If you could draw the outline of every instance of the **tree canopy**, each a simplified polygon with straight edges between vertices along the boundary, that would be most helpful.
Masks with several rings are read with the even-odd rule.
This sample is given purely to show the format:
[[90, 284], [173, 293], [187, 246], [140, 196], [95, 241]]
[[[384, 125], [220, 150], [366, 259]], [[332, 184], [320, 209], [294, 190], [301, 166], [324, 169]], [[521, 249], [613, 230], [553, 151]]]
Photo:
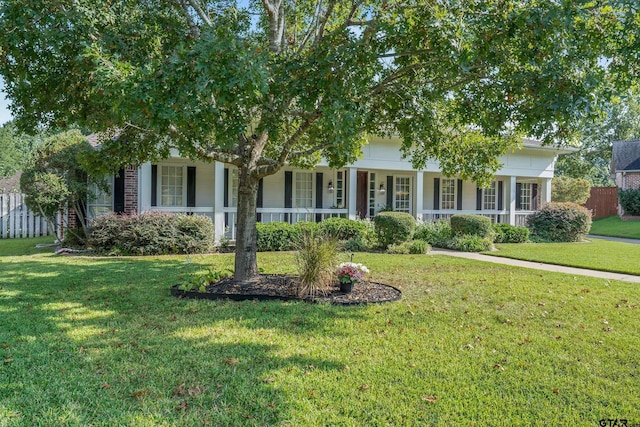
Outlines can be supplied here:
[[4, 0], [0, 5], [0, 65], [14, 113], [23, 129], [44, 123], [60, 126], [71, 123], [119, 136], [104, 139], [102, 158], [110, 158], [110, 167], [168, 156], [170, 148], [176, 148], [185, 156], [237, 165], [239, 172], [236, 278], [245, 280], [258, 274], [255, 256], [255, 201], [259, 178], [275, 173], [286, 164], [312, 166], [323, 156], [334, 167], [354, 162], [369, 135], [401, 136], [403, 151], [418, 169], [430, 158], [437, 158], [444, 173], [485, 183], [499, 166], [497, 158], [526, 135], [550, 142], [569, 141], [579, 120], [596, 112], [601, 94], [606, 98], [618, 87], [631, 84], [638, 70], [639, 18], [636, 0], [571, 1], [541, 0], [408, 1], [402, 0], [251, 0], [246, 7], [231, 0], [75, 0]]
[[[105, 190], [105, 183], [102, 177], [94, 175], [89, 175], [84, 164], [85, 159], [93, 153], [93, 148], [78, 129], [58, 133], [46, 138], [33, 154], [23, 172], [20, 179], [21, 190], [26, 195], [25, 202], [29, 209], [39, 213], [53, 224], [58, 213], [68, 208], [73, 208], [78, 219], [79, 225], [84, 229], [86, 225], [84, 214], [87, 200], [93, 196], [91, 188], [94, 184]], [[82, 241], [84, 236], [75, 236]]]
[[13, 122], [8, 122], [0, 127], [0, 177], [10, 176], [21, 170], [27, 162], [32, 152], [37, 145], [41, 135], [32, 136], [18, 131], [18, 130]]
[[556, 164], [556, 171], [558, 175], [585, 179], [595, 186], [607, 186], [615, 184], [611, 178], [612, 141], [635, 139], [640, 138], [640, 96], [631, 90], [623, 94], [624, 96], [616, 97], [606, 104], [599, 115], [594, 118], [585, 119], [578, 127], [578, 132], [581, 144], [577, 152], [561, 155]]

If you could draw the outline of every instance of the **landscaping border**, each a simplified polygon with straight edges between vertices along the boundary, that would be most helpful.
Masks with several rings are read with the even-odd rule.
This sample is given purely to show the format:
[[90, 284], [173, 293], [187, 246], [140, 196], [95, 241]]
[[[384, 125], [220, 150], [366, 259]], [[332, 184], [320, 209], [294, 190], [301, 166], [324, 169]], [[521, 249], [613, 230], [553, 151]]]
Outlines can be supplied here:
[[372, 304], [380, 304], [398, 301], [402, 298], [402, 291], [393, 286], [375, 282], [367, 282], [370, 284], [392, 289], [396, 294], [393, 298], [381, 300], [351, 301], [334, 301], [329, 298], [301, 298], [293, 296], [277, 295], [255, 294], [223, 293], [204, 292], [194, 291], [184, 291], [177, 288], [181, 285], [179, 284], [172, 285], [170, 289], [170, 294], [175, 297], [180, 298], [214, 300], [248, 301], [272, 301], [276, 300], [283, 301], [303, 301], [309, 303], [322, 303], [326, 302], [335, 305], [350, 306]]

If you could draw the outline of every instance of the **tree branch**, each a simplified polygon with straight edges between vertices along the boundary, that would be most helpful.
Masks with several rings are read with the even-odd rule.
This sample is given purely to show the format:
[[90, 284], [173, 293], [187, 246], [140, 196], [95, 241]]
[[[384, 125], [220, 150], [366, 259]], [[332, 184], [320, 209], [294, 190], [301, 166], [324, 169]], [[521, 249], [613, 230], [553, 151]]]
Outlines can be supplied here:
[[196, 151], [199, 156], [203, 158], [221, 162], [235, 165], [239, 167], [242, 166], [242, 162], [240, 156], [226, 152], [222, 150], [218, 150], [214, 149], [207, 150], [201, 147], [195, 147]]
[[206, 25], [211, 26], [212, 26], [212, 22], [208, 16], [198, 3], [197, 0], [186, 0], [191, 5], [198, 15]]
[[187, 21], [189, 27], [190, 33], [194, 39], [199, 36], [200, 32], [191, 15], [189, 12], [188, 5], [185, 0], [171, 0], [171, 2], [179, 7], [182, 11]]
[[296, 141], [301, 137], [322, 114], [320, 110], [316, 110], [312, 116], [306, 119], [287, 141], [285, 142], [281, 153], [277, 161], [272, 161], [268, 164], [257, 167], [257, 172], [260, 177], [268, 176], [278, 171], [285, 163], [287, 161]]
[[316, 36], [313, 45], [316, 46], [321, 42], [324, 34], [324, 30], [328, 21], [329, 17], [330, 17], [337, 2], [337, 0], [330, 0], [324, 15], [319, 23], [316, 33]]

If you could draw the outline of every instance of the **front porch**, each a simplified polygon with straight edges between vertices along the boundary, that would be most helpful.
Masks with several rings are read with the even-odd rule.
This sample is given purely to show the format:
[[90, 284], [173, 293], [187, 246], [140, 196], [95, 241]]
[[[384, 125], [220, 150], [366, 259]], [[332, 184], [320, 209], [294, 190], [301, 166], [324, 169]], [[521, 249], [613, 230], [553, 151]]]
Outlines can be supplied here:
[[[258, 194], [257, 221], [264, 223], [279, 221], [293, 223], [305, 221], [317, 222], [334, 217], [370, 219], [383, 210], [407, 212], [420, 221], [432, 221], [449, 218], [455, 214], [467, 213], [487, 216], [494, 222], [524, 225], [526, 217], [550, 200], [551, 178], [497, 176], [488, 189], [478, 188], [476, 183], [445, 177], [438, 172], [403, 170], [393, 170], [353, 167], [336, 170], [322, 165], [311, 170], [287, 168], [274, 175], [266, 177], [261, 181]], [[141, 166], [139, 183], [141, 212], [148, 210], [205, 215], [211, 218], [216, 227], [216, 236], [224, 235], [233, 240], [236, 234], [237, 170], [221, 163], [190, 162], [183, 159], [170, 159], [153, 165], [149, 164]]]

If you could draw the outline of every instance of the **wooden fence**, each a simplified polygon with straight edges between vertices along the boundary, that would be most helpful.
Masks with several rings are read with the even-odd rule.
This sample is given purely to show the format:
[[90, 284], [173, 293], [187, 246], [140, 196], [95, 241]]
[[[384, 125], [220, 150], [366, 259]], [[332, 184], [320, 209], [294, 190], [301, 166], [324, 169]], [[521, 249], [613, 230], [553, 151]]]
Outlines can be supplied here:
[[0, 194], [0, 239], [36, 237], [51, 235], [57, 235], [57, 230], [61, 230], [60, 224], [61, 222], [61, 214], [56, 220], [56, 229], [52, 229], [45, 219], [37, 215], [32, 211], [28, 210], [24, 202], [24, 195], [17, 193]]
[[617, 205], [618, 207], [617, 187], [592, 187], [591, 189], [590, 196], [584, 206], [592, 211], [592, 215], [594, 219], [601, 218], [618, 214]]

